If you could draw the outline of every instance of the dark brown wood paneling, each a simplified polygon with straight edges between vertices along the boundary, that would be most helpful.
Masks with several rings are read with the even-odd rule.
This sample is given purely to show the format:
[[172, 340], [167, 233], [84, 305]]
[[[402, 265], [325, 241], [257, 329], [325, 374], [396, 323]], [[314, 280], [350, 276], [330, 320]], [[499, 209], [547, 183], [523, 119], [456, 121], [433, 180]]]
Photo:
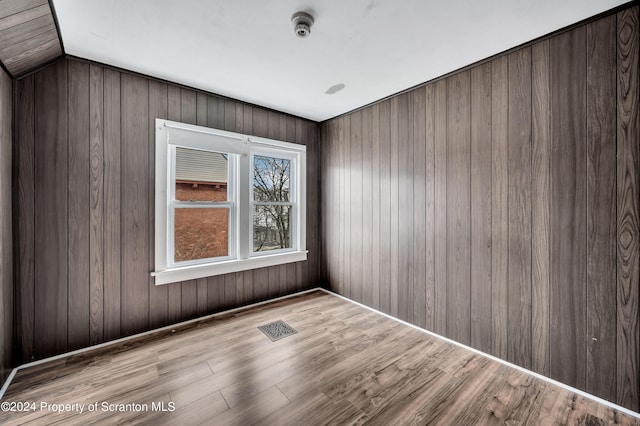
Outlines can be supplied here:
[[150, 274], [154, 267], [155, 155], [155, 118], [164, 118], [251, 133], [255, 127], [259, 136], [267, 136], [270, 128], [274, 129], [273, 137], [307, 145], [307, 161], [313, 165], [318, 161], [317, 125], [312, 122], [108, 68], [100, 65], [77, 60], [64, 60], [19, 81], [18, 123], [21, 136], [18, 163], [20, 254], [19, 309], [15, 316], [25, 361], [113, 339], [202, 315], [268, 298], [269, 272], [274, 271], [275, 296], [318, 285], [318, 166], [310, 167], [307, 231], [310, 261], [158, 286]]
[[350, 194], [349, 198], [351, 206], [350, 211], [350, 223], [348, 235], [350, 243], [350, 250], [348, 254], [350, 260], [349, 264], [350, 268], [349, 278], [350, 292], [350, 297], [358, 302], [362, 302], [363, 270], [363, 262], [357, 260], [362, 259], [363, 235], [362, 214], [363, 216], [362, 171], [362, 152], [363, 148], [362, 133], [362, 112], [357, 112], [351, 115], [350, 130], [350, 169]]
[[531, 364], [531, 48], [525, 48], [508, 55], [509, 78], [508, 89], [508, 115], [509, 119], [508, 134], [509, 181], [508, 186], [508, 305], [508, 331], [507, 360], [528, 368]]
[[351, 204], [349, 201], [351, 198], [351, 183], [350, 179], [351, 159], [351, 146], [350, 139], [351, 117], [347, 116], [343, 118], [341, 140], [340, 139], [341, 149], [342, 172], [341, 175], [341, 202], [340, 206], [341, 216], [341, 263], [342, 267], [341, 272], [341, 282], [343, 294], [350, 298], [351, 290], [350, 265], [353, 260], [350, 256], [351, 250], [351, 241], [349, 237], [350, 232], [351, 218], [350, 212]]
[[508, 343], [508, 295], [509, 291], [508, 282], [508, 193], [509, 171], [508, 144], [508, 83], [509, 79], [507, 58], [503, 56], [492, 60], [492, 193], [491, 216], [492, 236], [491, 240], [492, 256], [492, 283], [491, 287], [492, 301], [492, 349], [491, 354], [506, 360]]
[[122, 334], [129, 335], [148, 329], [149, 323], [148, 311], [149, 305], [148, 286], [143, 284], [148, 282], [148, 245], [149, 241], [148, 200], [148, 157], [149, 153], [148, 146], [149, 129], [147, 124], [148, 116], [148, 80], [144, 78], [122, 73], [121, 80], [122, 156], [121, 161], [122, 218], [121, 225], [123, 241], [121, 250], [122, 272], [122, 296], [121, 300]]
[[[155, 122], [157, 118], [168, 119], [168, 89], [166, 84], [153, 81], [149, 81], [149, 125], [148, 164], [150, 177], [155, 175], [155, 132], [156, 126]], [[153, 277], [149, 276], [148, 284], [149, 292], [149, 317], [150, 327], [160, 327], [169, 324], [169, 298], [168, 293], [170, 285], [156, 286]], [[155, 254], [153, 249], [155, 242], [155, 180], [150, 179], [148, 183], [149, 205], [149, 216], [148, 220], [150, 225], [149, 240], [149, 260], [148, 259], [149, 271], [154, 270]], [[206, 299], [205, 301], [205, 312], [206, 310]]]
[[68, 204], [67, 224], [68, 228], [68, 258], [74, 260], [68, 263], [68, 322], [74, 325], [68, 329], [68, 349], [73, 350], [88, 346], [89, 342], [90, 316], [90, 268], [91, 264], [90, 253], [90, 193], [91, 185], [86, 183], [91, 181], [90, 150], [89, 78], [89, 63], [68, 62], [68, 104], [67, 108], [69, 116], [74, 118], [68, 121], [68, 190], [67, 194]]
[[448, 77], [447, 140], [447, 190], [446, 194], [447, 214], [447, 301], [446, 305], [447, 317], [447, 336], [466, 344], [470, 344], [470, 247], [471, 243], [470, 212], [471, 208], [470, 201], [470, 75], [468, 71]]
[[425, 327], [429, 330], [434, 330], [435, 324], [435, 314], [436, 310], [435, 301], [436, 288], [435, 271], [435, 236], [436, 232], [435, 223], [436, 190], [435, 183], [435, 172], [436, 168], [435, 155], [435, 94], [434, 85], [427, 85], [425, 89], [425, 162], [425, 235], [426, 239], [424, 260], [425, 264]]
[[[306, 194], [307, 216], [306, 228], [307, 244], [311, 244], [319, 246], [318, 239], [318, 228], [319, 224], [318, 211], [318, 172], [317, 162], [313, 161], [307, 161], [307, 189]], [[301, 285], [300, 290], [308, 289], [314, 287], [318, 276], [317, 265], [317, 261], [319, 254], [317, 251], [310, 251], [307, 257], [307, 261], [296, 263], [296, 278]], [[307, 120], [297, 119], [296, 132], [298, 143], [306, 146], [307, 150], [307, 158], [312, 158], [317, 159], [317, 138], [317, 127]]]
[[235, 306], [236, 300], [236, 273], [233, 273], [224, 275], [224, 307], [226, 308]]
[[[372, 276], [371, 284], [372, 298], [372, 306], [376, 309], [380, 309], [381, 303], [380, 297], [381, 283], [380, 269], [381, 257], [381, 237], [382, 233], [381, 222], [382, 207], [381, 196], [380, 153], [380, 106], [377, 104], [371, 107], [371, 183], [372, 187], [371, 192], [372, 200], [371, 204], [372, 214], [371, 232], [372, 246], [372, 257], [373, 263], [370, 268]], [[328, 193], [334, 194], [334, 185], [329, 188]], [[331, 122], [334, 130], [335, 135], [335, 122]], [[327, 143], [323, 143], [323, 150]]]
[[121, 336], [121, 207], [121, 120], [120, 110], [121, 90], [120, 73], [109, 69], [104, 69], [104, 216], [104, 263], [105, 267], [104, 278], [104, 340], [111, 340]]
[[409, 195], [413, 200], [413, 209], [412, 213], [413, 230], [409, 240], [411, 244], [409, 256], [414, 258], [409, 260], [413, 268], [413, 288], [408, 297], [409, 318], [411, 322], [422, 327], [426, 326], [426, 306], [427, 300], [426, 291], [426, 270], [428, 257], [426, 231], [427, 202], [426, 175], [427, 160], [426, 153], [426, 126], [425, 119], [426, 99], [424, 90], [417, 90], [409, 93], [409, 108], [410, 130], [412, 147], [411, 166], [413, 177], [409, 174], [405, 179], [413, 181], [413, 193]]
[[12, 128], [13, 115], [12, 111], [13, 101], [13, 91], [12, 80], [4, 71], [0, 71], [0, 203], [3, 207], [0, 213], [0, 315], [2, 321], [0, 328], [0, 383], [4, 383], [14, 364], [13, 355], [14, 327], [15, 318], [14, 313], [15, 298], [14, 289], [13, 250], [13, 238], [12, 217], [14, 209], [12, 195], [12, 153], [13, 137]]
[[550, 39], [551, 144], [551, 186], [550, 325], [550, 376], [572, 386], [584, 388], [586, 382], [586, 178], [586, 63], [586, 49], [585, 27], [581, 27]]
[[5, 0], [0, 3], [0, 60], [14, 76], [27, 72], [59, 56], [63, 53], [50, 6], [46, 0]]
[[620, 404], [640, 412], [640, 334], [639, 330], [640, 278], [640, 224], [638, 192], [640, 187], [638, 172], [639, 163], [638, 142], [640, 136], [639, 81], [640, 75], [639, 68], [639, 6], [617, 13], [617, 247], [618, 251], [617, 264], [617, 400]]
[[[379, 278], [379, 308], [382, 312], [390, 314], [391, 289], [390, 285], [391, 277], [390, 261], [391, 257], [391, 229], [390, 214], [392, 207], [391, 203], [390, 154], [390, 101], [385, 101], [379, 104], [378, 123], [379, 149], [379, 179], [380, 183], [379, 188], [380, 212], [380, 234], [379, 239], [380, 243]], [[343, 165], [338, 163], [341, 174]], [[340, 229], [342, 229], [342, 222], [340, 222]], [[340, 127], [337, 133], [341, 133]], [[337, 123], [341, 124], [341, 120]]]
[[532, 370], [541, 374], [549, 375], [549, 283], [550, 275], [549, 262], [550, 250], [549, 246], [550, 238], [549, 218], [550, 212], [550, 195], [549, 191], [550, 169], [550, 115], [549, 70], [549, 41], [545, 40], [532, 47], [532, 117], [531, 206], [532, 283], [531, 306]]
[[31, 361], [35, 353], [34, 305], [35, 291], [34, 275], [35, 271], [35, 184], [34, 129], [34, 77], [30, 76], [18, 82], [17, 105], [18, 116], [17, 137], [19, 142], [18, 157], [18, 255], [20, 260], [17, 272], [17, 300], [16, 325], [18, 332], [18, 341], [21, 349], [22, 361]]
[[[399, 205], [399, 142], [398, 113], [400, 100], [397, 96], [390, 99], [390, 127], [389, 131], [390, 139], [390, 199], [391, 201], [390, 218], [391, 229], [390, 236], [390, 314], [396, 317], [399, 317], [399, 285], [406, 286], [407, 282], [400, 284], [399, 255], [399, 223], [400, 209], [395, 206]], [[350, 202], [344, 208], [351, 209]], [[346, 200], [351, 200], [348, 196]]]
[[397, 291], [398, 295], [398, 318], [412, 322], [413, 302], [411, 295], [414, 289], [413, 274], [413, 239], [414, 235], [413, 218], [413, 198], [414, 194], [413, 163], [413, 152], [414, 148], [412, 139], [413, 127], [412, 123], [413, 115], [409, 100], [409, 93], [398, 96], [397, 110], [398, 158], [398, 205], [404, 207], [396, 210], [398, 214], [398, 231], [396, 235], [398, 247], [397, 253], [398, 275]]
[[[324, 260], [329, 288], [354, 299], [356, 282], [364, 295], [377, 287], [378, 298], [366, 304], [518, 364], [632, 408], [638, 405], [639, 297], [638, 174], [638, 6], [600, 18], [360, 110], [323, 123], [323, 192], [328, 205], [323, 208]], [[351, 181], [360, 173], [356, 135], [377, 135], [377, 147], [372, 148], [374, 199], [370, 203], [367, 190], [355, 195], [359, 184]], [[374, 235], [351, 233], [357, 217]], [[367, 184], [369, 153], [363, 151], [363, 185]], [[356, 261], [352, 255], [361, 243], [363, 256]], [[371, 271], [380, 278], [378, 283], [370, 282]], [[373, 226], [369, 224], [368, 210], [373, 208]], [[363, 117], [361, 133], [351, 127], [358, 126]]]
[[446, 307], [447, 303], [447, 205], [447, 152], [448, 148], [447, 141], [447, 78], [434, 83], [434, 180], [435, 184], [434, 201], [434, 227], [435, 231], [434, 246], [434, 275], [435, 279], [434, 298], [434, 320], [433, 331], [442, 335], [446, 335], [447, 313]]
[[373, 257], [373, 250], [374, 246], [373, 239], [376, 231], [372, 228], [374, 207], [373, 206], [373, 190], [372, 153], [373, 149], [372, 132], [372, 117], [373, 109], [364, 109], [362, 113], [362, 170], [361, 174], [362, 178], [362, 233], [361, 258], [369, 260], [362, 263], [362, 279], [361, 283], [362, 293], [362, 303], [368, 306], [373, 306], [372, 292], [377, 292], [377, 287], [373, 281], [373, 268], [368, 268], [364, 267], [367, 263], [372, 264], [376, 263]]
[[67, 351], [68, 317], [68, 205], [67, 199], [68, 185], [67, 169], [68, 165], [67, 126], [68, 121], [67, 82], [67, 62], [63, 60], [35, 75], [35, 123], [34, 156], [35, 172], [34, 176], [35, 210], [34, 299], [35, 357], [41, 358]]
[[586, 333], [588, 349], [586, 355], [587, 368], [586, 387], [587, 391], [610, 401], [615, 400], [616, 392], [616, 377], [610, 374], [616, 367], [616, 195], [614, 191], [616, 179], [616, 16], [610, 16], [587, 25], [587, 215], [587, 316]]
[[89, 106], [89, 132], [90, 156], [89, 160], [90, 174], [90, 224], [89, 247], [90, 319], [90, 344], [96, 344], [104, 341], [104, 209], [104, 155], [103, 122], [104, 110], [104, 73], [102, 68], [91, 65], [90, 69]]
[[491, 293], [491, 269], [492, 265], [491, 250], [491, 192], [492, 156], [491, 131], [492, 127], [491, 114], [492, 67], [491, 62], [471, 69], [471, 212], [471, 305], [470, 309], [471, 321], [471, 346], [490, 354], [492, 348], [491, 337], [492, 324]]

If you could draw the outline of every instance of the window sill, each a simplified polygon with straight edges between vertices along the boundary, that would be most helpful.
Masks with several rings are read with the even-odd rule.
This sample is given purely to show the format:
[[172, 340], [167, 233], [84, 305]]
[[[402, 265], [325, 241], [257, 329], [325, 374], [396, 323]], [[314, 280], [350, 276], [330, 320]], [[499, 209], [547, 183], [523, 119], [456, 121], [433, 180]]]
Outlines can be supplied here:
[[224, 274], [266, 267], [307, 260], [307, 251], [297, 251], [249, 258], [237, 260], [237, 259], [210, 264], [195, 265], [152, 272], [151, 276], [155, 277], [155, 284], [160, 285]]

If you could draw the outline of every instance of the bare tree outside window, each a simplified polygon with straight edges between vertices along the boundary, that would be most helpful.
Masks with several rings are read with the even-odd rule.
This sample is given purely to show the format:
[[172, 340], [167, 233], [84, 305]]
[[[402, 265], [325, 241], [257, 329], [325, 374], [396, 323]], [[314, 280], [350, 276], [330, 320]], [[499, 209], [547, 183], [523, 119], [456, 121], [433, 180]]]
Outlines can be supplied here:
[[291, 248], [291, 212], [292, 204], [290, 198], [290, 184], [291, 160], [285, 159], [255, 155], [253, 162], [253, 198], [254, 202], [253, 215], [253, 246], [254, 252]]

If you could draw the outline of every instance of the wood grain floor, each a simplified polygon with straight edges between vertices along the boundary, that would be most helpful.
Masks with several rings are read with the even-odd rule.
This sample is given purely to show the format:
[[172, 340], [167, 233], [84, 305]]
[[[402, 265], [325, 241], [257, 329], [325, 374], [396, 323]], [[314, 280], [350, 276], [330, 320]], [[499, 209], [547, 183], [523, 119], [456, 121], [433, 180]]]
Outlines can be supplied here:
[[[37, 409], [19, 413], [0, 412], [0, 425], [32, 424], [219, 424], [284, 424], [442, 424], [453, 425], [510, 424], [552, 425], [557, 424], [640, 424], [637, 420], [596, 402], [449, 343], [329, 294], [318, 291], [225, 315], [18, 371], [2, 402], [36, 402]], [[258, 326], [279, 319], [284, 320], [299, 332], [274, 343], [258, 330]], [[83, 404], [85, 412], [69, 411], [60, 413], [40, 409], [42, 404]], [[103, 410], [103, 404], [140, 404], [138, 410], [120, 411]], [[151, 403], [162, 404], [166, 410], [175, 405], [175, 411], [154, 411]], [[91, 413], [87, 407], [96, 401], [99, 407]]]

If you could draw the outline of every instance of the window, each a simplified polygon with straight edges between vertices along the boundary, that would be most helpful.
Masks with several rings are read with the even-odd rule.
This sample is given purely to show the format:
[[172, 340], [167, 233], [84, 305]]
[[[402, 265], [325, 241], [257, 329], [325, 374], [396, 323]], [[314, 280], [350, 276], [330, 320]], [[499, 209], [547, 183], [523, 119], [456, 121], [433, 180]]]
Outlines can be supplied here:
[[155, 272], [156, 285], [298, 261], [306, 260], [305, 235], [305, 146], [164, 120], [156, 119]]

